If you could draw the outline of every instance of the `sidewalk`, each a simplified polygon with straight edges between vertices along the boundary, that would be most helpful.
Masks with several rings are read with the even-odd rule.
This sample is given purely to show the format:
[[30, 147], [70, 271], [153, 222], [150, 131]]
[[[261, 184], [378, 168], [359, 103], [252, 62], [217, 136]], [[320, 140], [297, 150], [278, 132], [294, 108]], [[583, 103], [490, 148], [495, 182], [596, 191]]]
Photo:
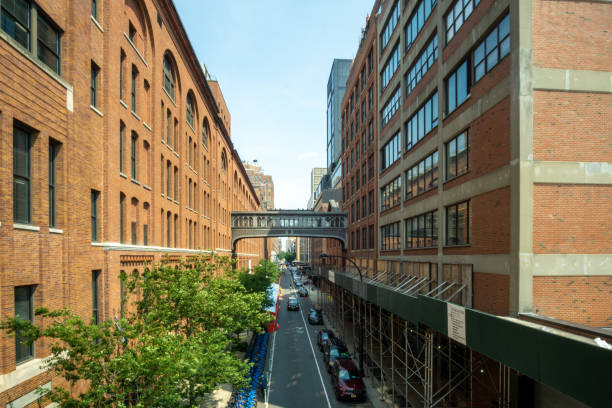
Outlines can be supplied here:
[[[368, 400], [373, 408], [391, 408], [393, 405], [390, 400], [385, 400], [380, 393], [380, 389], [376, 387], [371, 376], [363, 377], [364, 384], [365, 383], [368, 395]], [[309, 296], [313, 305], [315, 305], [317, 300], [324, 296], [324, 292], [318, 293], [318, 288], [309, 283], [304, 286], [309, 290]], [[323, 320], [325, 328], [332, 330], [336, 335], [337, 331], [337, 328], [331, 326], [329, 316], [323, 313]], [[348, 338], [345, 342], [349, 350], [355, 350], [356, 348]]]

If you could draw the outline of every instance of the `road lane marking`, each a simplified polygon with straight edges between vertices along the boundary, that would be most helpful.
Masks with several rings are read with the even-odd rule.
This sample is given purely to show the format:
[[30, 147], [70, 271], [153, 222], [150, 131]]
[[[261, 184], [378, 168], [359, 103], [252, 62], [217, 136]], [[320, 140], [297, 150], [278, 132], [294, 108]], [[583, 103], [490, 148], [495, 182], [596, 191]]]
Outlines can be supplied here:
[[319, 366], [317, 359], [316, 354], [313, 347], [309, 332], [308, 327], [304, 318], [302, 307], [300, 307], [300, 315], [302, 318], [306, 332], [313, 356], [317, 369], [319, 377], [320, 378], [323, 389], [328, 407], [329, 408], [331, 408], [331, 404], [329, 399], [321, 372]]
[[275, 330], [273, 336], [272, 347], [269, 365], [269, 371], [267, 381], [267, 385], [268, 385], [264, 393], [264, 397], [265, 407], [268, 408], [269, 395], [272, 381], [271, 383], [274, 359], [275, 347], [276, 334], [278, 330], [279, 329]]

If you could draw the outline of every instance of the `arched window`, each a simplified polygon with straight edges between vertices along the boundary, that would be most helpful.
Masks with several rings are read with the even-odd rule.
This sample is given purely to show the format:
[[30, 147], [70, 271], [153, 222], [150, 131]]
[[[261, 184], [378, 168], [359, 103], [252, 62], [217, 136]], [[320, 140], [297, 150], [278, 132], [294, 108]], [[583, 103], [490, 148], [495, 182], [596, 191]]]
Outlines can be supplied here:
[[221, 168], [223, 171], [227, 171], [227, 159], [226, 155], [225, 150], [223, 150], [221, 156]]
[[202, 144], [204, 148], [208, 150], [208, 144], [209, 132], [209, 128], [207, 119], [205, 119], [202, 126]]
[[194, 108], [193, 97], [191, 93], [190, 92], [187, 96], [186, 105], [186, 119], [188, 124], [193, 128], [194, 126]]
[[175, 98], [175, 77], [174, 72], [169, 56], [165, 54], [163, 62], [163, 87], [171, 98], [173, 101]]

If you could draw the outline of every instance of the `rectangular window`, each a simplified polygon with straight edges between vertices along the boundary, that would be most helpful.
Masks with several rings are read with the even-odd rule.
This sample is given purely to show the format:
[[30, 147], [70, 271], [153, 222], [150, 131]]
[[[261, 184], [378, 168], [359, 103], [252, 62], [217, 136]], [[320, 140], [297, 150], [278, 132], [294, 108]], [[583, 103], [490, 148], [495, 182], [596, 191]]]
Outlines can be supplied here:
[[446, 207], [446, 246], [461, 245], [465, 245], [469, 244], [469, 201], [464, 202]]
[[143, 245], [147, 246], [148, 244], [148, 226], [149, 225], [145, 224], [143, 226]]
[[446, 113], [448, 114], [455, 110], [459, 106], [469, 97], [469, 92], [471, 87], [470, 70], [470, 62], [468, 56], [446, 80]]
[[129, 26], [129, 38], [132, 43], [134, 43], [136, 36], [136, 30], [133, 24], [130, 21]]
[[457, 136], [446, 144], [446, 181], [465, 173], [469, 170], [469, 152], [470, 148], [469, 143], [469, 133], [466, 131]]
[[174, 198], [177, 199], [178, 197], [178, 168], [176, 167], [174, 167]]
[[98, 86], [99, 78], [98, 80], [100, 68], [92, 61], [91, 64], [91, 106], [98, 108], [98, 95], [97, 97]]
[[405, 220], [405, 248], [422, 248], [437, 247], [438, 243], [438, 214], [436, 210], [413, 217]]
[[355, 219], [357, 222], [360, 218], [360, 202], [358, 198], [355, 203]]
[[381, 73], [381, 87], [380, 91], [382, 93], [386, 88], [399, 66], [401, 61], [400, 50], [400, 43], [398, 42], [384, 66]]
[[414, 9], [413, 13], [409, 19], [409, 21], [405, 28], [406, 46], [406, 52], [410, 49], [431, 13], [437, 2], [437, 0], [421, 0]]
[[374, 156], [375, 155], [371, 154], [368, 159], [368, 179], [370, 180], [374, 178]]
[[[171, 247], [171, 213], [169, 212], [167, 212], [166, 217], [166, 236], [167, 240], [166, 244], [167, 247]], [[175, 218], [175, 222], [176, 224], [176, 220]]]
[[172, 120], [171, 111], [168, 109], [166, 113], [166, 142], [170, 147], [171, 136]]
[[2, 1], [0, 10], [1, 18], [1, 28], [11, 37], [27, 50], [30, 50], [30, 19], [30, 2], [26, 0], [13, 0], [11, 1]]
[[99, 196], [100, 192], [95, 190], [91, 190], [91, 242], [98, 242], [98, 226], [99, 222], [98, 217], [99, 209], [98, 204], [99, 206]]
[[438, 152], [436, 151], [409, 169], [405, 172], [406, 188], [406, 192], [405, 196], [406, 200], [413, 198], [437, 187], [438, 179]]
[[479, 0], [456, 0], [455, 4], [450, 8], [448, 13], [445, 18], [446, 24], [446, 42], [449, 43], [455, 34], [471, 14], [481, 1]]
[[401, 89], [399, 86], [384, 106], [381, 112], [381, 117], [382, 127], [384, 127], [398, 110], [401, 104]]
[[400, 16], [400, 12], [399, 1], [396, 1], [391, 11], [388, 19], [383, 28], [381, 36], [381, 53], [383, 49], [384, 50], [389, 41], [392, 34], [399, 20]]
[[374, 249], [375, 245], [374, 242], [374, 227], [373, 225], [369, 225], [368, 228], [368, 236], [369, 246], [367, 246], [371, 249]]
[[18, 223], [27, 224], [31, 224], [31, 149], [32, 135], [22, 128], [15, 126], [13, 130], [13, 196], [14, 222]]
[[59, 150], [61, 144], [54, 140], [50, 140], [49, 147], [49, 227], [57, 227], [57, 208], [56, 206], [57, 202], [56, 198], [57, 192], [57, 157]]
[[360, 231], [358, 228], [355, 233], [356, 233], [355, 238], [355, 249], [360, 249]]
[[171, 187], [171, 165], [170, 161], [167, 161], [166, 166], [166, 196], [169, 197], [170, 197]]
[[366, 217], [367, 213], [366, 200], [366, 196], [364, 195], [361, 200], [361, 217], [364, 218]]
[[120, 89], [120, 100], [124, 100], [124, 80], [125, 60], [126, 56], [122, 49], [121, 51], [120, 58], [120, 81], [119, 85]]
[[410, 94], [412, 91], [420, 81], [434, 64], [438, 57], [438, 47], [437, 34], [434, 34], [433, 38], [429, 42], [418, 57], [409, 70], [406, 76], [406, 95]]
[[371, 110], [373, 106], [373, 85], [369, 87], [368, 94], [368, 109], [370, 109]]
[[92, 273], [92, 320], [95, 325], [99, 324], [99, 281], [101, 270], [93, 270]]
[[388, 209], [395, 207], [401, 203], [401, 176], [399, 176], [381, 188], [381, 192], [380, 211], [382, 212]]
[[401, 158], [401, 131], [398, 131], [383, 147], [381, 150], [381, 170], [384, 170], [389, 167]]
[[124, 243], [125, 241], [125, 230], [124, 232], [125, 224], [125, 195], [121, 193], [120, 196], [120, 243]]
[[137, 180], [137, 141], [138, 137], [136, 133], [132, 131], [131, 142], [131, 177], [133, 180]]
[[58, 74], [60, 73], [60, 31], [54, 26], [52, 22], [39, 12], [37, 19], [37, 55], [38, 59]]
[[132, 223], [131, 221], [131, 243], [132, 245], [136, 245], [137, 243], [137, 223], [133, 221]]
[[400, 222], [398, 221], [381, 227], [381, 250], [395, 250], [400, 249], [401, 236], [400, 235]]
[[496, 25], [493, 29], [481, 43], [475, 48], [473, 56], [474, 74], [473, 72], [474, 83], [478, 81], [498, 63], [502, 59], [510, 53], [510, 18], [508, 14], [497, 26]]
[[138, 70], [134, 67], [132, 67], [131, 80], [131, 108], [132, 112], [136, 113], [137, 109], [137, 90]]
[[366, 111], [366, 103], [365, 98], [362, 102], [361, 113], [361, 120], [365, 125]]
[[410, 150], [432, 130], [438, 125], [438, 94], [436, 91], [413, 115], [405, 124], [406, 144], [406, 150]]
[[367, 230], [364, 226], [361, 231], [362, 240], [361, 243], [361, 249], [367, 249]]
[[92, 0], [91, 3], [91, 16], [95, 19], [97, 19], [97, 0]]
[[368, 75], [372, 73], [373, 67], [373, 52], [371, 49], [368, 55]]
[[[176, 214], [174, 217], [173, 231], [174, 241], [174, 247], [177, 247], [178, 245], [178, 231], [177, 233], [178, 225], [178, 217]], [[169, 244], [168, 246], [170, 246]]]
[[368, 194], [368, 206], [369, 214], [373, 214], [375, 212], [374, 203], [374, 190], [370, 190]]
[[[34, 286], [19, 286], [14, 288], [14, 296], [15, 318], [26, 321], [33, 322], [34, 318], [34, 309], [33, 305], [34, 291]], [[16, 363], [18, 364], [34, 357], [34, 344], [24, 344], [25, 338], [20, 332], [17, 332], [15, 338]]]
[[125, 146], [124, 148], [125, 138], [125, 126], [122, 121], [120, 124], [120, 130], [119, 151], [119, 161], [120, 173], [124, 173], [124, 152]]

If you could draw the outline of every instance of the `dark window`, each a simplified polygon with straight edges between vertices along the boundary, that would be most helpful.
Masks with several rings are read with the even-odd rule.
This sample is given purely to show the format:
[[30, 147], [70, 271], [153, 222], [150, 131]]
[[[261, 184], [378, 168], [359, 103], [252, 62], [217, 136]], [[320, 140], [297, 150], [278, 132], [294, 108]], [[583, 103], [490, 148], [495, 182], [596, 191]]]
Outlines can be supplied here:
[[380, 210], [381, 212], [398, 205], [401, 203], [401, 176], [399, 176], [381, 188], [381, 193]]
[[370, 249], [374, 249], [375, 245], [374, 240], [374, 227], [375, 226], [372, 225], [368, 226], [368, 233], [369, 247]]
[[398, 42], [392, 52], [389, 58], [383, 67], [381, 74], [381, 86], [380, 90], [381, 94], [385, 90], [392, 78], [395, 73], [399, 67], [401, 61], [400, 48], [400, 43]]
[[170, 212], [167, 212], [166, 221], [167, 221], [166, 226], [167, 243], [167, 247], [170, 247], [171, 245], [171, 216]]
[[92, 0], [91, 3], [91, 16], [95, 19], [97, 19], [97, 0]]
[[15, 126], [13, 130], [13, 170], [14, 176], [13, 181], [13, 194], [14, 222], [18, 223], [29, 224], [31, 221], [31, 148], [32, 136], [22, 128]]
[[170, 161], [167, 161], [166, 166], [166, 193], [167, 197], [170, 197], [171, 187], [171, 165]]
[[225, 150], [222, 151], [221, 160], [221, 169], [225, 172], [227, 169], [227, 159], [226, 155]]
[[169, 56], [165, 54], [163, 62], [163, 87], [173, 101], [175, 98], [175, 79], [174, 72]]
[[361, 240], [360, 237], [360, 231], [358, 228], [355, 232], [355, 249], [360, 249]]
[[93, 270], [92, 273], [92, 320], [95, 325], [99, 324], [99, 280], [101, 272], [100, 270]]
[[57, 157], [60, 146], [59, 142], [50, 139], [49, 148], [49, 227], [57, 227], [57, 210], [56, 206], [57, 182]]
[[375, 155], [371, 154], [368, 159], [368, 177], [370, 180], [373, 179], [374, 175], [374, 156]]
[[466, 58], [446, 80], [446, 110], [447, 114], [452, 112], [468, 98], [471, 86], [470, 73], [470, 65], [469, 58]]
[[143, 245], [148, 245], [148, 226], [149, 225], [145, 224], [143, 226]]
[[125, 149], [124, 145], [125, 141], [124, 142], [125, 136], [125, 126], [122, 121], [121, 123], [120, 121], [120, 130], [119, 151], [119, 157], [120, 173], [124, 173], [124, 149]]
[[193, 128], [194, 126], [194, 112], [193, 99], [192, 94], [187, 95], [186, 108], [186, 119], [188, 124]]
[[178, 121], [175, 117], [174, 119], [173, 136], [173, 148], [176, 152], [178, 145]]
[[457, 136], [446, 144], [446, 179], [448, 180], [463, 174], [469, 170], [469, 133], [466, 131]]
[[438, 125], [438, 94], [436, 91], [413, 115], [405, 124], [406, 144], [406, 150], [410, 150], [432, 130]]
[[137, 88], [138, 72], [136, 68], [132, 66], [131, 83], [131, 108], [132, 112], [136, 112], [137, 108]]
[[406, 95], [410, 94], [412, 91], [433, 65], [438, 57], [438, 48], [437, 33], [433, 37], [425, 47], [408, 72], [406, 76]]
[[366, 103], [365, 98], [362, 102], [361, 111], [361, 120], [365, 125], [366, 111]]
[[389, 15], [389, 17], [382, 30], [381, 39], [381, 53], [388, 43], [391, 36], [399, 20], [400, 16], [400, 12], [399, 1], [396, 1]]
[[98, 242], [98, 226], [99, 222], [98, 218], [99, 208], [99, 191], [91, 190], [91, 242]]
[[[120, 300], [121, 304], [120, 309], [120, 314], [121, 318], [125, 318], [125, 305], [126, 301], [125, 296], [125, 286], [124, 279], [120, 279]], [[121, 272], [120, 270], [120, 275], [123, 276], [125, 272], [122, 270]]]
[[21, 45], [28, 50], [30, 49], [30, 5], [29, 1], [23, 0], [12, 0], [8, 1], [2, 1], [0, 10], [1, 14], [1, 29]]
[[510, 17], [507, 15], [487, 36], [475, 49], [473, 54], [474, 68], [474, 83], [480, 79], [495, 66], [503, 58], [510, 53]]
[[177, 231], [178, 225], [178, 217], [176, 214], [174, 217], [173, 231], [174, 233], [174, 247], [177, 247], [178, 243], [177, 239], [178, 239]]
[[131, 242], [134, 246], [137, 242], [137, 223], [133, 221], [132, 223], [131, 221]]
[[125, 60], [126, 56], [122, 49], [121, 51], [120, 58], [120, 81], [119, 85], [120, 89], [120, 100], [124, 100], [124, 78], [125, 72], [124, 74], [125, 66]]
[[362, 68], [361, 77], [361, 89], [362, 91], [365, 87], [366, 81], [366, 69], [365, 64]]
[[205, 121], [202, 126], [202, 144], [205, 149], [208, 149], [208, 123]]
[[437, 2], [437, 0], [421, 0], [414, 9], [413, 13], [409, 19], [409, 21], [405, 28], [406, 46], [406, 51], [410, 49], [431, 13]]
[[464, 245], [469, 244], [469, 202], [467, 201], [462, 203], [457, 204], [446, 207], [446, 246], [459, 245]]
[[125, 225], [125, 196], [122, 192], [120, 195], [120, 243], [124, 243], [125, 241], [125, 229], [124, 231]]
[[175, 165], [174, 170], [174, 197], [175, 199], [178, 198], [178, 169]]
[[130, 21], [129, 26], [129, 39], [133, 44], [136, 36], [136, 30], [132, 23]]
[[361, 217], [364, 218], [365, 218], [367, 214], [366, 197], [365, 195], [364, 195], [361, 200]]
[[[15, 317], [21, 320], [33, 322], [34, 318], [34, 309], [33, 304], [34, 290], [34, 286], [20, 286], [14, 288], [14, 297]], [[15, 338], [16, 363], [20, 363], [34, 357], [34, 348], [33, 343], [28, 344], [23, 342], [27, 339], [19, 332], [17, 332]]]
[[381, 170], [384, 170], [400, 159], [401, 155], [401, 131], [398, 131], [383, 147], [381, 150]]
[[56, 29], [52, 22], [49, 20], [39, 11], [37, 21], [37, 58], [41, 61], [55, 72], [59, 74], [60, 72], [60, 31]]
[[370, 50], [370, 51], [368, 55], [368, 75], [372, 73], [373, 67], [373, 50]]
[[133, 180], [137, 180], [137, 143], [138, 135], [134, 132], [132, 132], [131, 141], [131, 177]]
[[438, 177], [438, 152], [436, 151], [409, 169], [405, 172], [406, 182], [406, 191], [405, 198], [410, 199], [437, 187]]
[[369, 214], [373, 214], [375, 212], [374, 203], [374, 190], [370, 190], [368, 194], [368, 200]]
[[393, 250], [400, 249], [401, 245], [400, 244], [401, 240], [400, 231], [400, 222], [398, 221], [381, 227], [381, 250]]
[[171, 139], [172, 120], [171, 111], [168, 109], [166, 113], [166, 141], [168, 145], [170, 145]]
[[355, 219], [357, 222], [360, 218], [360, 202], [358, 198], [357, 199], [355, 203]]
[[398, 110], [401, 104], [401, 89], [399, 86], [392, 95], [384, 106], [381, 112], [381, 117], [382, 127], [384, 127]]
[[364, 226], [361, 231], [362, 238], [361, 247], [363, 249], [367, 249], [367, 230]]
[[436, 247], [438, 244], [438, 215], [437, 211], [432, 211], [405, 220], [405, 248], [419, 248]]
[[368, 109], [372, 109], [373, 105], [373, 85], [369, 87], [368, 94]]
[[91, 100], [90, 102], [92, 107], [98, 107], [98, 97], [97, 99], [98, 81], [99, 72], [100, 70], [99, 68], [92, 60], [91, 65]]
[[448, 13], [445, 18], [446, 22], [446, 40], [448, 44], [455, 34], [471, 14], [476, 6], [480, 3], [480, 0], [457, 0], [454, 5], [450, 8]]
[[362, 165], [361, 174], [362, 182], [362, 184], [365, 188], [367, 176], [366, 169], [366, 165], [365, 161]]
[[351, 231], [351, 237], [350, 242], [351, 240], [350, 245], [351, 249], [355, 249], [355, 238], [354, 231]]

